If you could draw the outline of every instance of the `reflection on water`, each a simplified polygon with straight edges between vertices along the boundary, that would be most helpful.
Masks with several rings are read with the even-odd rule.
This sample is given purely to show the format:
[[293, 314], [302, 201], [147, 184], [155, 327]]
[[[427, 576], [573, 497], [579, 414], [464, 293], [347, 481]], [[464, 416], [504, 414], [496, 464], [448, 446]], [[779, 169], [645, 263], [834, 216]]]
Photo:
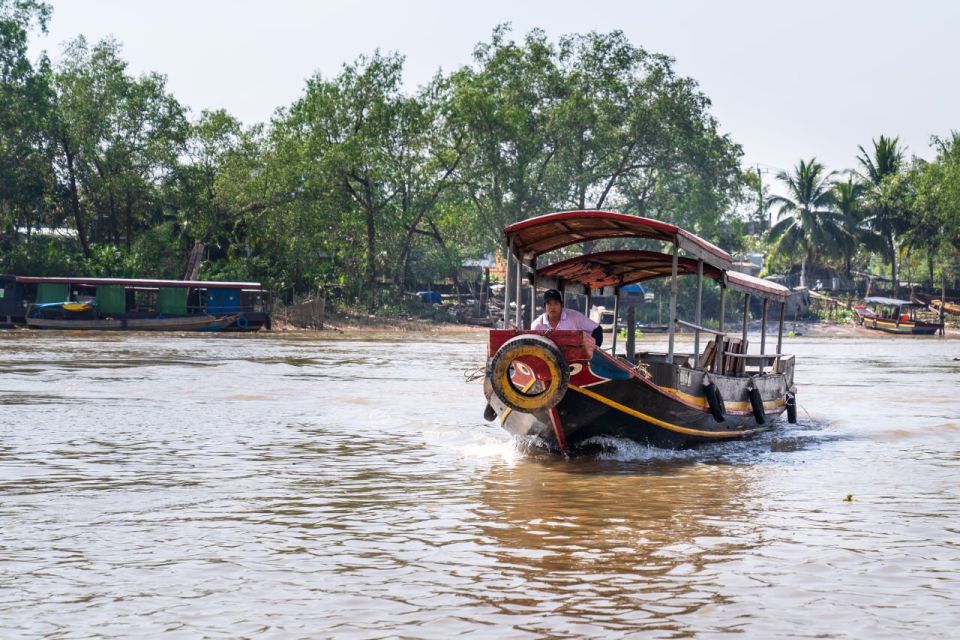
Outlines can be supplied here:
[[956, 567], [960, 557], [960, 460], [959, 341], [948, 340], [795, 338], [786, 347], [798, 353], [800, 420], [752, 440], [678, 452], [654, 450], [625, 441], [598, 440], [594, 454], [571, 460], [549, 456], [483, 422], [481, 386], [464, 384], [462, 373], [482, 362], [485, 351], [481, 334], [418, 341], [390, 336], [336, 340], [303, 335], [173, 336], [0, 332], [0, 626], [7, 637], [452, 637], [712, 637], [733, 632], [752, 637], [951, 637], [960, 613]]

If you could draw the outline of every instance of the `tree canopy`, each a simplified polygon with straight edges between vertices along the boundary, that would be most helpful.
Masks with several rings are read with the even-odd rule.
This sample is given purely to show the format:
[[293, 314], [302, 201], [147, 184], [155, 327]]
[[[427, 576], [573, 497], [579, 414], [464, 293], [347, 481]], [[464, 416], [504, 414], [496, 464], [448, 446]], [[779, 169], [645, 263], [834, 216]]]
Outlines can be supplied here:
[[[411, 92], [405, 89], [403, 55], [377, 51], [343, 65], [337, 75], [310, 77], [295, 102], [278, 108], [270, 122], [245, 125], [222, 109], [193, 114], [170, 93], [162, 73], [131, 74], [116, 41], [87, 42], [82, 36], [67, 44], [58, 62], [27, 59], [29, 33], [46, 28], [50, 6], [33, 0], [0, 1], [0, 270], [38, 275], [109, 275], [181, 277], [189, 251], [205, 248], [202, 276], [260, 280], [287, 296], [335, 283], [349, 298], [375, 306], [457, 274], [462, 261], [502, 251], [502, 226], [546, 211], [605, 208], [671, 221], [727, 247], [766, 246], [781, 263], [839, 264], [847, 275], [876, 251], [896, 276], [902, 251], [922, 251], [955, 261], [957, 238], [958, 135], [934, 139], [938, 157], [930, 163], [907, 162], [897, 139], [880, 135], [869, 151], [861, 146], [857, 171], [842, 180], [812, 159], [779, 176], [786, 192], [774, 197], [758, 172], [740, 170], [741, 150], [712, 115], [710, 101], [694, 80], [677, 74], [673, 59], [632, 44], [622, 32], [573, 34], [553, 40], [536, 28], [518, 39], [503, 24], [475, 48], [472, 62]], [[768, 231], [771, 206], [780, 216]], [[745, 238], [748, 221], [758, 238]]]

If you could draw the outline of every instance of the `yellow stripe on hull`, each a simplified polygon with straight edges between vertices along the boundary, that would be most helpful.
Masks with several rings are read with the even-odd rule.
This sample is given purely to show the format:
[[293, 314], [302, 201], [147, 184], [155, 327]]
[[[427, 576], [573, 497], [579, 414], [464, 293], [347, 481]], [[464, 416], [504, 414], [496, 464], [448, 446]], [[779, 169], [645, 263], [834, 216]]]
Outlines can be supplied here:
[[765, 430], [766, 427], [762, 427], [735, 431], [715, 432], [689, 428], [669, 423], [621, 404], [585, 388], [570, 384], [569, 388], [610, 407], [644, 421], [678, 433], [707, 438], [726, 438], [750, 435]]
[[[677, 389], [666, 387], [660, 387], [661, 390], [686, 402], [697, 406], [704, 409], [708, 409], [709, 405], [705, 397], [688, 394]], [[752, 411], [752, 405], [747, 401], [731, 401], [724, 399], [724, 404], [728, 410], [741, 411]], [[785, 406], [785, 401], [781, 400], [764, 401], [764, 408], [778, 410]]]

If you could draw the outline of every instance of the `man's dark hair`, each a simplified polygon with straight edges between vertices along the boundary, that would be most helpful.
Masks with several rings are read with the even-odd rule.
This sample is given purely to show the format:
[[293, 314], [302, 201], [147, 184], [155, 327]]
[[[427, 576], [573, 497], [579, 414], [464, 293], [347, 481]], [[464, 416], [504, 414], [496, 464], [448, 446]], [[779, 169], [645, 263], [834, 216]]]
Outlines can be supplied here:
[[558, 290], [554, 289], [548, 289], [543, 295], [543, 304], [545, 305], [551, 300], [555, 300], [563, 304], [563, 296]]

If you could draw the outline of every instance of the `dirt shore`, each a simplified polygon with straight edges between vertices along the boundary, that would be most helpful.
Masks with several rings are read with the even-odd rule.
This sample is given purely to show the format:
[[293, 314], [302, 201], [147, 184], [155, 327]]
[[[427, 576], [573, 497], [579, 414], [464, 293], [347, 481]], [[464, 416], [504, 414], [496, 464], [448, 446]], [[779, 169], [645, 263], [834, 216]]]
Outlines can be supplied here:
[[321, 328], [303, 328], [281, 321], [274, 321], [272, 330], [283, 332], [306, 332], [315, 331], [321, 333], [414, 333], [441, 334], [474, 333], [487, 330], [483, 327], [464, 324], [439, 322], [427, 319], [403, 318], [384, 318], [371, 315], [367, 316], [338, 314], [327, 316]]
[[[467, 334], [485, 332], [489, 328], [473, 325], [440, 322], [424, 319], [383, 318], [374, 316], [346, 315], [328, 316], [322, 329], [306, 329], [275, 321], [272, 330], [283, 332], [307, 332], [311, 331], [335, 333], [404, 333], [437, 334]], [[855, 338], [879, 337], [884, 334], [848, 323], [844, 324], [819, 322], [786, 323], [785, 334], [830, 338], [850, 337]], [[946, 338], [960, 339], [960, 328], [946, 327]], [[754, 332], [759, 330], [759, 326], [750, 328]]]

